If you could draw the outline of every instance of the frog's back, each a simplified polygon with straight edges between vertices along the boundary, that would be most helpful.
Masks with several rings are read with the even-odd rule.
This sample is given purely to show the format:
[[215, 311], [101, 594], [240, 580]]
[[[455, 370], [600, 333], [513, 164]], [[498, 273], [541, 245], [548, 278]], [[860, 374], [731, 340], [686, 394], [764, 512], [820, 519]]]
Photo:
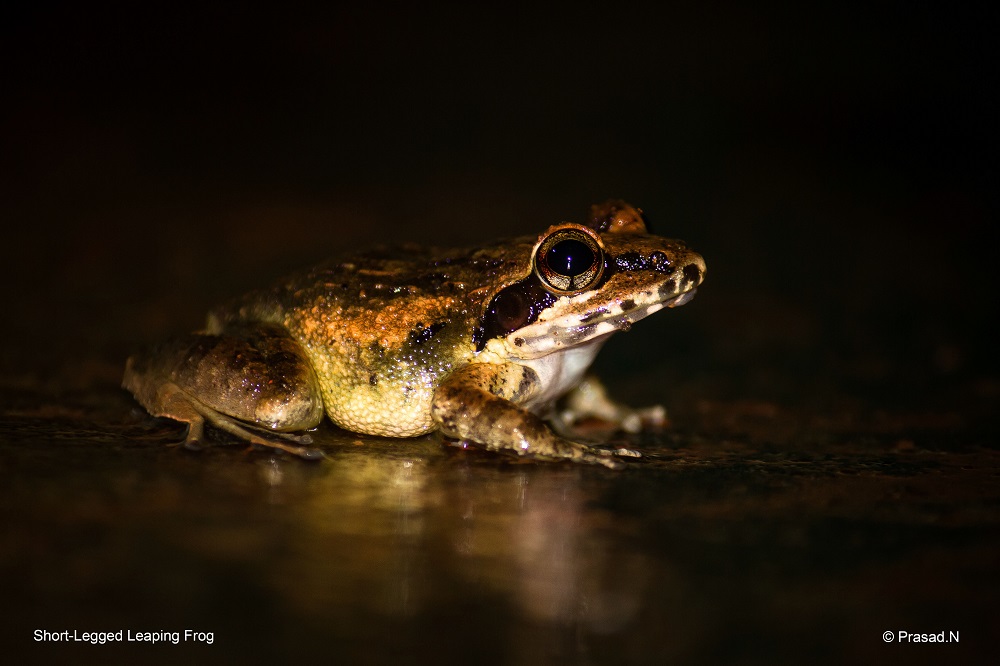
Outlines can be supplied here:
[[209, 328], [218, 333], [236, 322], [265, 321], [281, 325], [299, 342], [315, 370], [321, 389], [325, 411], [335, 423], [354, 432], [393, 437], [419, 435], [434, 429], [430, 407], [435, 388], [452, 371], [468, 363], [474, 353], [473, 333], [489, 290], [486, 286], [507, 279], [505, 273], [512, 268], [490, 253], [465, 254], [458, 251], [408, 246], [391, 250], [378, 250], [326, 263], [292, 277], [272, 289], [255, 293], [212, 313]]

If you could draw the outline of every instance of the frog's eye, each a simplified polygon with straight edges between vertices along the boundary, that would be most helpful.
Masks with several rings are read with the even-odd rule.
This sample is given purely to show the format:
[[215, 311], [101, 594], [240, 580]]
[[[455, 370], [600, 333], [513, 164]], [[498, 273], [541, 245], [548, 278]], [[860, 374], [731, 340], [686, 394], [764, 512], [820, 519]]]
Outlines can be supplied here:
[[547, 290], [559, 294], [581, 292], [594, 286], [600, 278], [604, 267], [604, 257], [603, 250], [593, 236], [581, 229], [569, 228], [556, 231], [541, 241], [536, 250], [534, 261], [535, 272]]

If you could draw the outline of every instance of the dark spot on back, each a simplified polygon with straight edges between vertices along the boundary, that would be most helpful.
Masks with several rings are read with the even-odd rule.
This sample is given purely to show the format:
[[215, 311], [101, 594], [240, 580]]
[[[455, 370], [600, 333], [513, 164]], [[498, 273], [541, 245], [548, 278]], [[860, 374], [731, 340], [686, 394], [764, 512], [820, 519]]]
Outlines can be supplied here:
[[427, 342], [443, 328], [447, 325], [447, 322], [438, 322], [426, 327], [419, 327], [411, 330], [409, 337], [413, 344], [421, 345]]
[[369, 382], [370, 386], [376, 386], [378, 381], [377, 377], [375, 373], [371, 373], [369, 377]]

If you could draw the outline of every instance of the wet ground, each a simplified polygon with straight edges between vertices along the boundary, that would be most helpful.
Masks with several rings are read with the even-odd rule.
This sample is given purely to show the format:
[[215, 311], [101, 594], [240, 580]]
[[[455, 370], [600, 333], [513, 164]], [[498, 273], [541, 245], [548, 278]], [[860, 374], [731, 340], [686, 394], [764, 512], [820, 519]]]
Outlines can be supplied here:
[[[18, 663], [255, 663], [318, 658], [346, 663], [991, 663], [996, 654], [1000, 505], [1000, 358], [996, 345], [996, 252], [988, 234], [997, 217], [995, 99], [985, 66], [994, 30], [981, 17], [923, 11], [802, 14], [678, 11], [666, 18], [629, 14], [488, 21], [458, 31], [441, 16], [376, 16], [348, 9], [279, 18], [227, 13], [96, 16], [64, 7], [22, 12], [3, 27], [12, 101], [4, 109], [2, 218], [9, 221], [0, 291], [4, 312], [0, 349], [0, 596], [6, 609], [0, 645]], [[200, 327], [209, 307], [332, 254], [388, 240], [460, 245], [540, 230], [611, 196], [643, 206], [659, 234], [685, 239], [707, 259], [708, 277], [692, 303], [650, 318], [609, 342], [595, 366], [615, 396], [630, 405], [666, 405], [669, 428], [612, 440], [646, 454], [623, 470], [533, 462], [445, 445], [438, 436], [398, 441], [359, 437], [325, 424], [314, 436], [327, 458], [314, 463], [247, 449], [222, 435], [197, 454], [170, 446], [184, 435], [180, 425], [147, 416], [119, 386], [125, 358], [138, 347]], [[106, 644], [35, 639], [37, 632], [122, 632]]]
[[[479, 661], [486, 663], [620, 663], [808, 661], [830, 663], [879, 659], [953, 663], [991, 652], [996, 620], [999, 455], [994, 437], [956, 429], [952, 423], [806, 424], [795, 433], [780, 433], [794, 417], [771, 405], [714, 404], [685, 429], [628, 440], [648, 455], [623, 471], [566, 464], [539, 464], [445, 445], [435, 436], [400, 442], [358, 437], [325, 427], [316, 436], [328, 459], [315, 463], [248, 450], [220, 435], [217, 447], [196, 453], [165, 446], [183, 434], [177, 425], [145, 417], [117, 387], [98, 383], [86, 393], [6, 395], [0, 454], [5, 479], [2, 512], [3, 597], [17, 612], [4, 624], [7, 648], [38, 661], [104, 662], [136, 659], [170, 664], [189, 657], [216, 662], [288, 660], [328, 653], [350, 662]], [[179, 632], [180, 644], [31, 643], [35, 630]], [[898, 644], [898, 631], [960, 637], [959, 645]], [[184, 638], [184, 630], [212, 633], [212, 645]], [[897, 634], [891, 645], [883, 641], [884, 630]]]

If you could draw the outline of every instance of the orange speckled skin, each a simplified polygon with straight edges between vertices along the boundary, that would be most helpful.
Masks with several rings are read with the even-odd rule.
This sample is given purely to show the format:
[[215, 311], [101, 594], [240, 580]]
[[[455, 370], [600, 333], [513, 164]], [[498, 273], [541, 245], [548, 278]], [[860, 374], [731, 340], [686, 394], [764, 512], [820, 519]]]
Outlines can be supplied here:
[[320, 265], [269, 290], [257, 292], [212, 313], [208, 332], [219, 333], [240, 320], [280, 323], [300, 342], [318, 375], [327, 414], [336, 424], [352, 431], [376, 435], [403, 437], [423, 434], [435, 428], [429, 408], [435, 388], [454, 369], [470, 362], [476, 353], [472, 336], [488, 300], [498, 289], [525, 277], [531, 269], [528, 257], [537, 237], [524, 237], [471, 251], [445, 248], [409, 247], [377, 250]]

